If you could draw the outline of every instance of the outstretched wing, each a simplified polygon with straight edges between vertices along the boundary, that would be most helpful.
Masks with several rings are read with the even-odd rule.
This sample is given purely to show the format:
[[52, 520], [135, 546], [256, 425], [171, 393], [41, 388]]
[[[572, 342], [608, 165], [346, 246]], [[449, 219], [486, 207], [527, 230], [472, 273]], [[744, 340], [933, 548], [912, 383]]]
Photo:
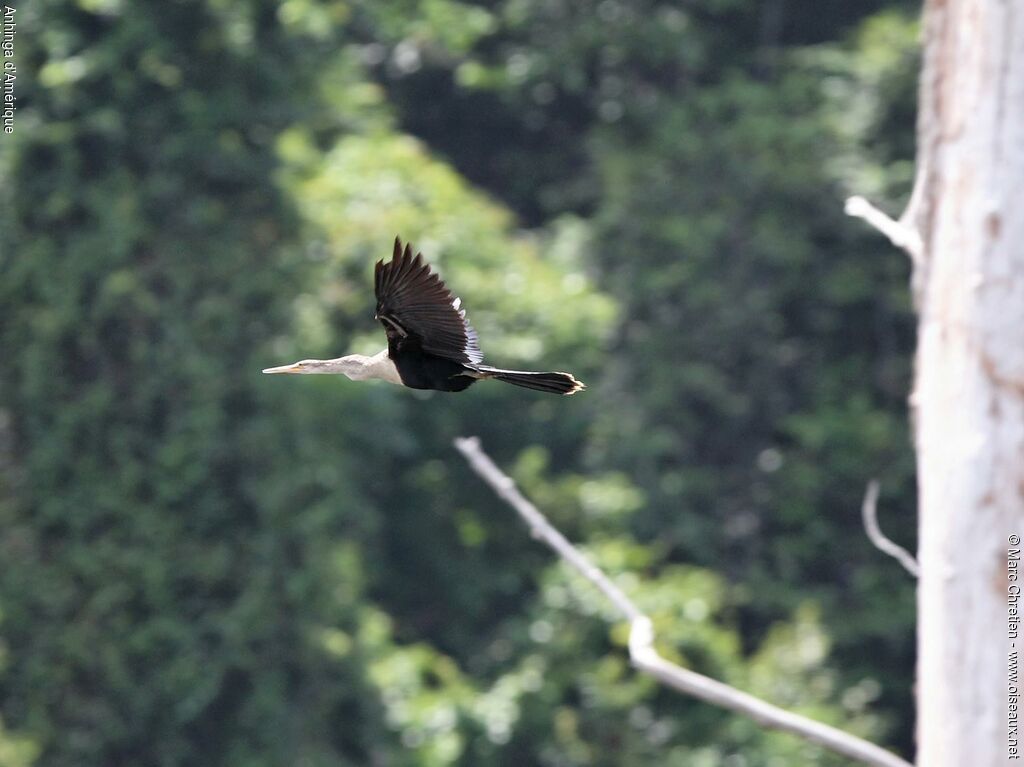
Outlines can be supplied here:
[[423, 261], [422, 254], [417, 253], [413, 258], [411, 247], [407, 244], [403, 251], [400, 239], [396, 237], [392, 260], [386, 264], [381, 260], [375, 266], [376, 317], [384, 325], [392, 351], [407, 348], [418, 348], [427, 353], [465, 364], [475, 364], [483, 361], [476, 333], [465, 318], [465, 311], [460, 308], [461, 301], [452, 295], [443, 282]]

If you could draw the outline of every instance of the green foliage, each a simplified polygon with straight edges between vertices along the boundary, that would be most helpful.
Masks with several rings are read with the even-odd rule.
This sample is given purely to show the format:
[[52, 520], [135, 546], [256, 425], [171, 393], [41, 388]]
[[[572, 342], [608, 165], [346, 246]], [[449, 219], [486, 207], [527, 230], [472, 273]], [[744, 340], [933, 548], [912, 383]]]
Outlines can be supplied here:
[[[787, 16], [734, 0], [700, 3], [263, 0], [160, 3], [48, 0], [19, 8], [19, 108], [16, 134], [2, 145], [0, 373], [0, 765], [592, 765], [843, 764], [817, 749], [659, 688], [627, 666], [625, 627], [591, 588], [553, 561], [452, 452], [451, 438], [473, 432], [527, 493], [653, 616], [666, 657], [855, 732], [908, 747], [913, 585], [861, 538], [857, 510], [865, 479], [882, 476], [887, 530], [912, 541], [911, 465], [904, 414], [911, 330], [903, 263], [840, 215], [848, 189], [896, 201], [908, 192], [915, 26], [892, 9], [850, 27], [879, 3], [815, 15], [800, 1]], [[561, 399], [488, 383], [454, 396], [320, 377], [262, 378], [260, 368], [294, 359], [380, 349], [384, 338], [372, 318], [371, 272], [397, 233], [416, 244], [460, 294], [493, 364], [572, 370], [591, 385], [585, 395]]]

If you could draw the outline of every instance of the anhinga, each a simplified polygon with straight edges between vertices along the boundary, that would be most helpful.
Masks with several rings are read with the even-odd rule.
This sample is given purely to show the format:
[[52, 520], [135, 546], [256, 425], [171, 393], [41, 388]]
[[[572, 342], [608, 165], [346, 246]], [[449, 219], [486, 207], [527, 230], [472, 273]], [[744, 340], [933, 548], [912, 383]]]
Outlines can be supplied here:
[[565, 372], [534, 372], [505, 370], [482, 364], [483, 357], [476, 333], [467, 321], [459, 298], [453, 296], [443, 282], [423, 260], [420, 252], [413, 257], [411, 248], [407, 243], [403, 251], [400, 239], [396, 238], [391, 263], [377, 262], [375, 269], [376, 317], [384, 325], [389, 347], [374, 356], [351, 355], [329, 360], [303, 360], [290, 365], [265, 369], [264, 374], [342, 374], [353, 380], [380, 379], [414, 388], [457, 392], [465, 389], [478, 380], [493, 379], [540, 391], [569, 395], [585, 388], [583, 383]]

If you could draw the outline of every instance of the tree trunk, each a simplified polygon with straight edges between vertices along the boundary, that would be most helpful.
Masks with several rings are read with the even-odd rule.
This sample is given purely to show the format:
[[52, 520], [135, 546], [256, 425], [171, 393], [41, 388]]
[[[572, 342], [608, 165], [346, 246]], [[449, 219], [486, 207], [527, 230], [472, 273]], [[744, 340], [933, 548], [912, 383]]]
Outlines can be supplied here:
[[1022, 583], [1008, 580], [1009, 540], [1024, 529], [1024, 5], [1014, 0], [925, 0], [924, 53], [918, 132], [918, 187], [905, 221], [919, 230], [924, 247], [913, 277], [920, 318], [914, 395], [920, 505], [918, 681], [918, 764], [929, 767], [993, 767], [1009, 763], [1008, 654], [1014, 650], [1008, 624], [1008, 588]]

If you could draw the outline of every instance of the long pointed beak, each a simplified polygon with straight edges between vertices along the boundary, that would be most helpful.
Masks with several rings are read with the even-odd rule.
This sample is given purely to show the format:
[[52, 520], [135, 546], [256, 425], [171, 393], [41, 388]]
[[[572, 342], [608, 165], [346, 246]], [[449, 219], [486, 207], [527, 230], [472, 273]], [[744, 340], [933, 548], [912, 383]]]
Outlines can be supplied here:
[[294, 364], [268, 368], [262, 370], [262, 373], [267, 374], [276, 374], [299, 373], [301, 366], [296, 363]]

